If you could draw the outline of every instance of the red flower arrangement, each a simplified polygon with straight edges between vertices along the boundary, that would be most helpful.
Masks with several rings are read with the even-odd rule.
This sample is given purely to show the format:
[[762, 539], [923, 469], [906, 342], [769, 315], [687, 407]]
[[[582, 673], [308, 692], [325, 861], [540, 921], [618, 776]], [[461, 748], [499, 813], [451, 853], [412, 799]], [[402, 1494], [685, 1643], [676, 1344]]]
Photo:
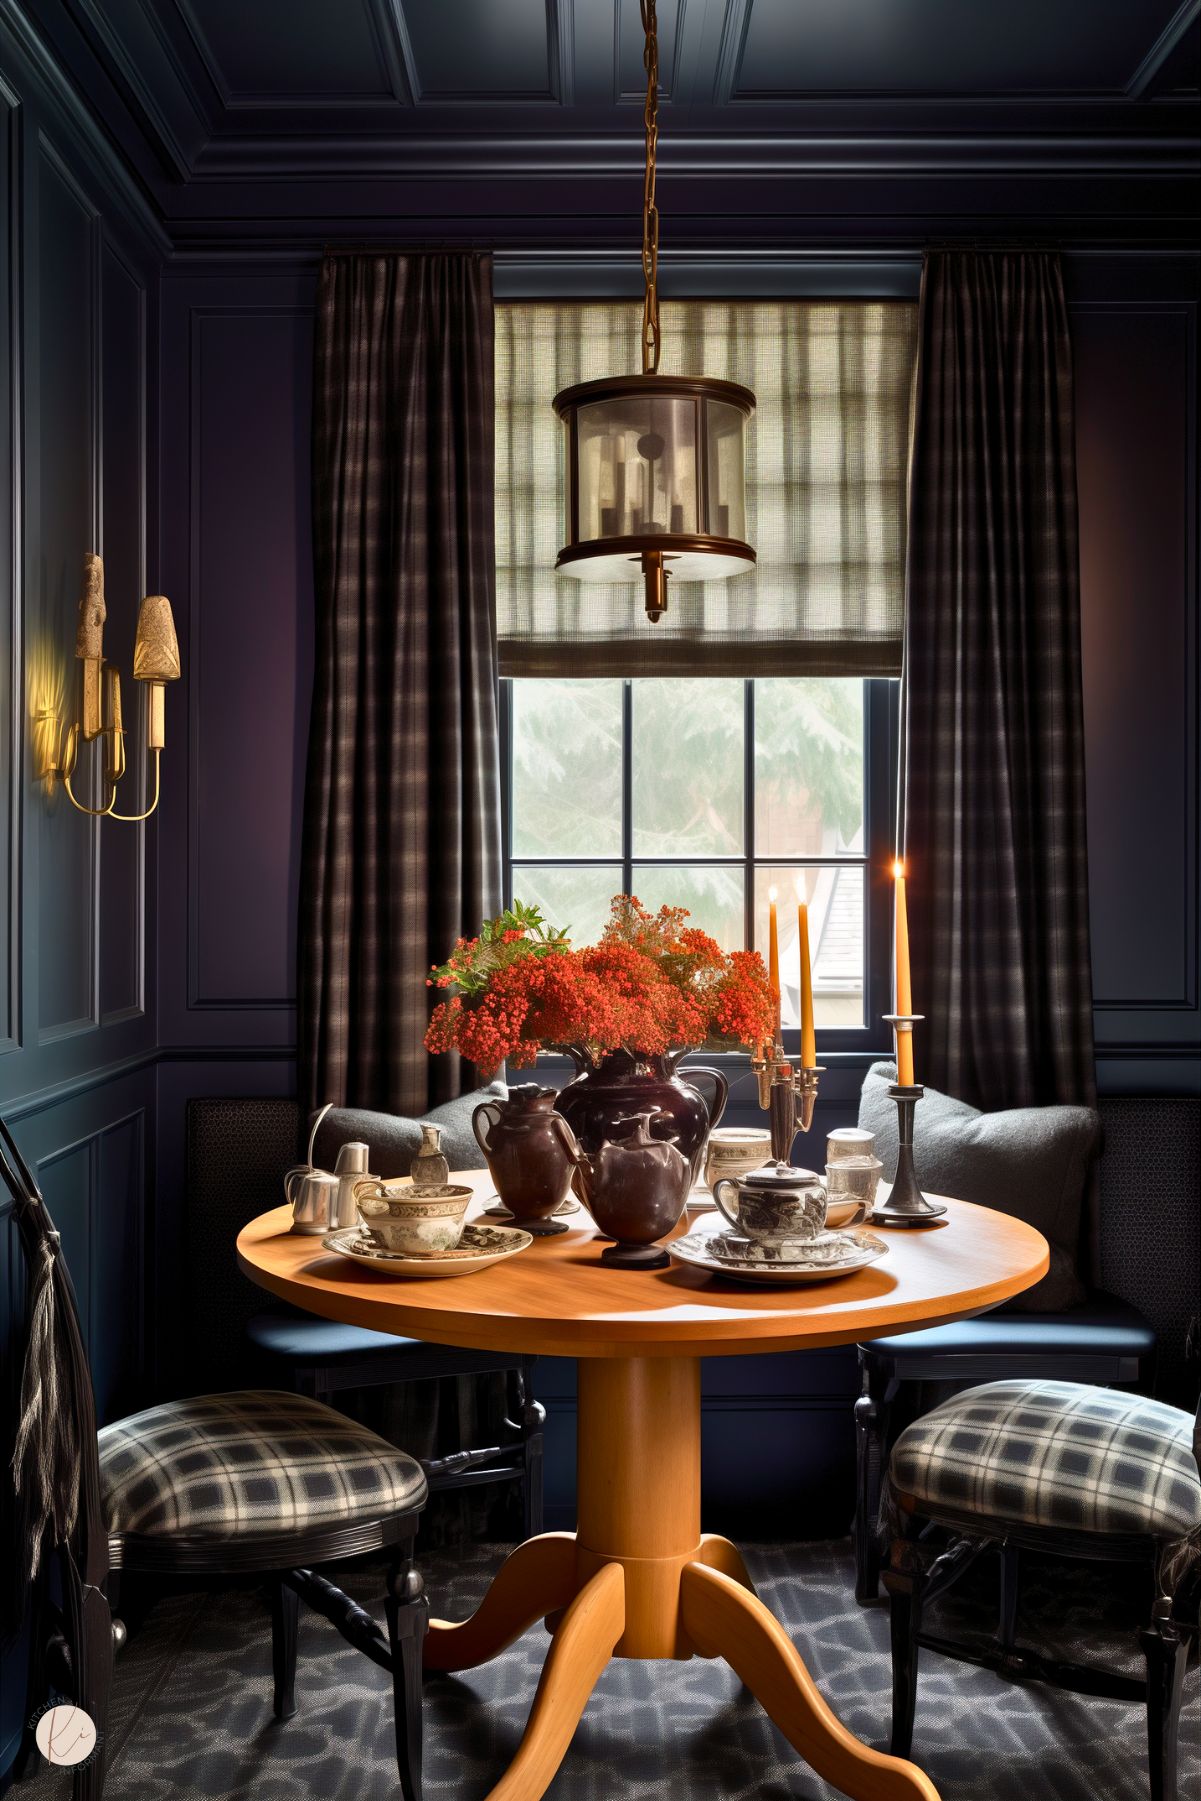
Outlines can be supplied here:
[[596, 1064], [604, 1053], [619, 1049], [654, 1055], [680, 1048], [757, 1046], [773, 1032], [774, 1006], [762, 957], [753, 952], [723, 953], [712, 937], [689, 925], [687, 909], [664, 906], [653, 914], [630, 895], [613, 899], [609, 921], [598, 944], [573, 949], [564, 933], [548, 926], [537, 908], [518, 904], [484, 925], [477, 939], [459, 940], [446, 964], [432, 968], [429, 986], [453, 991], [434, 1009], [424, 1041], [432, 1053], [456, 1049], [488, 1075], [507, 1060], [518, 1066], [531, 1064], [541, 1049], [575, 1050]]

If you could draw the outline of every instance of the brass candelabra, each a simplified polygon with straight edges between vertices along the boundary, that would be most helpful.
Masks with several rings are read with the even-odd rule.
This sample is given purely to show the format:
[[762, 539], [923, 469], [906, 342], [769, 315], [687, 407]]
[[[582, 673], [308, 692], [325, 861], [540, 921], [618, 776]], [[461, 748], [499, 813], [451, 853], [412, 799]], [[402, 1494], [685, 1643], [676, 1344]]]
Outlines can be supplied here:
[[751, 1059], [751, 1068], [757, 1079], [760, 1108], [769, 1115], [773, 1159], [779, 1164], [788, 1164], [791, 1158], [792, 1146], [798, 1131], [806, 1133], [811, 1129], [822, 1066], [795, 1066], [786, 1054], [778, 1036], [761, 1046], [760, 1055]]

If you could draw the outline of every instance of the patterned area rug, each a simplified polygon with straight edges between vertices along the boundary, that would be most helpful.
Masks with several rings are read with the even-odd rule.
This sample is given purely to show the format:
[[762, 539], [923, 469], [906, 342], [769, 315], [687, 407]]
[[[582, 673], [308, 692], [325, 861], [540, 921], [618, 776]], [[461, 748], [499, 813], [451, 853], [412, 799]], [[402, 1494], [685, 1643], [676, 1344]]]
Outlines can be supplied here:
[[[108, 1801], [354, 1801], [399, 1796], [393, 1760], [389, 1685], [383, 1672], [346, 1646], [324, 1621], [302, 1610], [297, 1716], [280, 1726], [272, 1720], [269, 1631], [258, 1595], [239, 1590], [210, 1598], [180, 1597], [161, 1603], [121, 1656], [112, 1727]], [[614, 1663], [604, 1672], [549, 1796], [555, 1801], [825, 1801], [834, 1793], [810, 1773], [725, 1666], [697, 1659], [685, 1664]], [[1006, 1684], [983, 1670], [926, 1654], [919, 1691], [915, 1754], [947, 1801], [1143, 1801], [1148, 1792], [1143, 1717], [1139, 1708]], [[796, 1639], [824, 1693], [849, 1727], [871, 1745], [887, 1743], [890, 1681], [886, 1608], [854, 1605], [850, 1547], [842, 1542], [745, 1546], [748, 1565], [762, 1595]], [[427, 1801], [482, 1801], [518, 1744], [548, 1641], [539, 1627], [490, 1665], [461, 1678], [432, 1678], [425, 1687]], [[460, 1618], [474, 1607], [502, 1553], [477, 1545], [456, 1557], [430, 1555], [424, 1569], [435, 1614]], [[1097, 1606], [1113, 1611], [1112, 1583], [1084, 1590], [1067, 1606], [1033, 1573], [1023, 1592], [1024, 1623], [1045, 1612], [1068, 1641], [1089, 1640]], [[1183, 1723], [1181, 1795], [1201, 1794], [1197, 1672], [1192, 1673]], [[359, 1569], [343, 1585], [379, 1614], [380, 1575]], [[44, 1773], [16, 1792], [31, 1801], [61, 1801], [65, 1786]], [[992, 1598], [980, 1588], [975, 1599], [987, 1609]]]

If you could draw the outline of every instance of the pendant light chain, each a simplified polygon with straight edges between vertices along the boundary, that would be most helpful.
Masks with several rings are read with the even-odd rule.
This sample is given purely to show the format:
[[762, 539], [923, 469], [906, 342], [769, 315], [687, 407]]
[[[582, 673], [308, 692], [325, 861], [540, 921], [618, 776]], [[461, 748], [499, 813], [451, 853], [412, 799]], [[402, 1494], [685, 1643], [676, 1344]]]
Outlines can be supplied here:
[[647, 75], [647, 88], [644, 112], [646, 143], [644, 190], [642, 263], [645, 283], [645, 292], [642, 331], [642, 373], [657, 374], [660, 354], [660, 336], [657, 279], [659, 236], [659, 215], [655, 199], [656, 159], [658, 128], [658, 54], [656, 0], [640, 0], [641, 18], [645, 36], [644, 65]]

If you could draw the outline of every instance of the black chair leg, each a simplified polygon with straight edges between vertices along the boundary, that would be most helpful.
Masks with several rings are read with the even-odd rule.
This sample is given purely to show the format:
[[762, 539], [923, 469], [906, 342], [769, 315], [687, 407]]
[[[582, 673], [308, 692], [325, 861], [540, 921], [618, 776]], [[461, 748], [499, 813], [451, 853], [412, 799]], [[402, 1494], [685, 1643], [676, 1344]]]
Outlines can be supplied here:
[[532, 1382], [534, 1358], [523, 1358], [516, 1375], [517, 1401], [516, 1415], [522, 1437], [523, 1467], [522, 1487], [523, 1535], [527, 1539], [541, 1534], [544, 1529], [543, 1466], [543, 1429], [545, 1421], [545, 1409], [534, 1397]]
[[1001, 1548], [999, 1642], [1006, 1651], [1012, 1651], [1015, 1645], [1020, 1579], [1020, 1562], [1018, 1545], [1006, 1542]]
[[430, 1609], [420, 1574], [412, 1562], [412, 1540], [402, 1550], [390, 1573], [385, 1604], [392, 1661], [396, 1755], [403, 1801], [422, 1801], [422, 1653]]
[[862, 1606], [878, 1598], [881, 1560], [878, 1519], [887, 1450], [890, 1408], [899, 1384], [885, 1373], [870, 1353], [859, 1349], [861, 1392], [854, 1409], [856, 1428], [856, 1501], [854, 1540], [856, 1572], [855, 1598]]
[[295, 1687], [298, 1641], [299, 1595], [280, 1576], [272, 1579], [270, 1593], [274, 1693], [273, 1698], [274, 1713], [277, 1720], [286, 1720], [296, 1713]]
[[1147, 1722], [1151, 1801], [1177, 1801], [1179, 1719], [1189, 1646], [1186, 1638], [1169, 1617], [1159, 1617], [1140, 1634], [1147, 1672]]
[[908, 1758], [911, 1752], [916, 1703], [923, 1578], [913, 1550], [902, 1538], [893, 1542], [892, 1567], [883, 1574], [884, 1586], [889, 1597], [892, 1668], [892, 1725], [890, 1749], [893, 1755]]

